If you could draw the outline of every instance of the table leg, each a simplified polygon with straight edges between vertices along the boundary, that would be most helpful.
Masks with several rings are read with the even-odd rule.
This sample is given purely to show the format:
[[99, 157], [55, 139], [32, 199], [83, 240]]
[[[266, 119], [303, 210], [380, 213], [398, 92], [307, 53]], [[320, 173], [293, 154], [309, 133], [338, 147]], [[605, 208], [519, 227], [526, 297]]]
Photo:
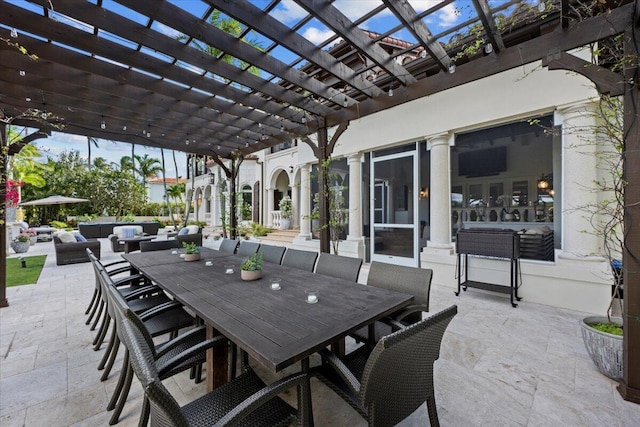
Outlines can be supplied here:
[[311, 391], [309, 371], [309, 358], [306, 358], [301, 361], [301, 367], [303, 373], [307, 374], [306, 380], [303, 382], [302, 389], [302, 415], [302, 425], [312, 427], [314, 426], [313, 411], [312, 406]]
[[339, 357], [343, 357], [346, 353], [346, 345], [345, 338], [343, 338], [339, 340], [338, 341], [331, 344], [331, 351]]
[[[228, 342], [226, 340], [206, 351], [206, 379], [207, 391], [211, 391], [215, 388], [220, 386], [228, 382]], [[207, 339], [210, 339], [221, 334], [211, 326], [207, 325], [206, 328], [206, 335]]]

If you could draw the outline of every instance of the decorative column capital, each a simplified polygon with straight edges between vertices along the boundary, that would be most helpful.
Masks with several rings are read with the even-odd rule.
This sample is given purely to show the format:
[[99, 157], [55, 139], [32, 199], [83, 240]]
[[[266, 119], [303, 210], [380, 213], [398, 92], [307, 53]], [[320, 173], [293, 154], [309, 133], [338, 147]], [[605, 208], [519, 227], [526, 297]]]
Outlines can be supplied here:
[[436, 134], [425, 137], [427, 141], [427, 149], [429, 150], [436, 146], [440, 146], [445, 145], [454, 146], [454, 141], [452, 137], [453, 134], [450, 132], [444, 132], [442, 133]]
[[347, 157], [348, 163], [358, 162], [362, 162], [362, 153], [358, 152], [352, 154]]
[[596, 110], [598, 103], [592, 100], [584, 101], [568, 104], [557, 107], [557, 113], [566, 118], [571, 118], [575, 116], [585, 115], [585, 114], [589, 115], [593, 114]]

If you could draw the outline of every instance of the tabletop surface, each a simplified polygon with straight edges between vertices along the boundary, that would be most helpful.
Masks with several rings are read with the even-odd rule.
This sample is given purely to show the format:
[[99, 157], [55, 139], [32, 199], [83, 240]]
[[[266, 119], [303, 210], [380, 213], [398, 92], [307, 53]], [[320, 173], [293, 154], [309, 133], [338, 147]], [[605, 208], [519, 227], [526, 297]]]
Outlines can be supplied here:
[[[352, 332], [409, 304], [414, 297], [409, 295], [265, 262], [262, 279], [249, 282], [240, 280], [239, 266], [243, 259], [238, 256], [203, 248], [202, 259], [197, 262], [184, 262], [169, 250], [123, 255], [131, 264], [192, 310], [205, 321], [238, 345], [266, 367], [275, 372], [312, 354]], [[318, 302], [312, 305], [306, 302], [306, 290], [316, 290], [319, 294]], [[281, 290], [271, 290], [269, 280], [276, 277], [281, 278]], [[230, 264], [235, 266], [234, 274], [225, 274], [226, 266]], [[212, 265], [206, 266], [208, 260]]]

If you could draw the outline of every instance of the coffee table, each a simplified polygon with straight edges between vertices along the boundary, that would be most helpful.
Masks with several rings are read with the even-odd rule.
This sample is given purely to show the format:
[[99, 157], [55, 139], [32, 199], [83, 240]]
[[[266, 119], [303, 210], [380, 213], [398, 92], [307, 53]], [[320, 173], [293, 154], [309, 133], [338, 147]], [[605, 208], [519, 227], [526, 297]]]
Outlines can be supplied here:
[[124, 252], [127, 253], [141, 249], [140, 248], [140, 242], [154, 240], [157, 236], [135, 236], [137, 237], [119, 239], [119, 243], [124, 244]]

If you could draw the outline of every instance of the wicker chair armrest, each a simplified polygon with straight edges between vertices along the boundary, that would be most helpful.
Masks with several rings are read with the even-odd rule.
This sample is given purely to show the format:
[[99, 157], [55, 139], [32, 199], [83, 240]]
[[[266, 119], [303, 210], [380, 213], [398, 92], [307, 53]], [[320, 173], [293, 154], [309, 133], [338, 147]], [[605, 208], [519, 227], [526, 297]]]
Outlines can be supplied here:
[[121, 264], [125, 264], [129, 265], [129, 262], [123, 259], [123, 260], [116, 261], [104, 264], [103, 263], [103, 267], [107, 268], [116, 265]]
[[167, 361], [162, 370], [158, 371], [159, 376], [161, 377], [186, 361], [202, 353], [216, 345], [226, 341], [226, 337], [221, 335], [202, 342], [189, 348], [189, 349], [182, 352]]
[[130, 273], [131, 271], [131, 267], [129, 266], [122, 266], [124, 267], [120, 267], [107, 271], [107, 272], [109, 276], [114, 276], [123, 273]]
[[118, 279], [113, 281], [113, 285], [117, 287], [128, 285], [135, 281], [139, 283], [141, 281], [145, 279], [145, 276], [141, 274], [134, 274], [136, 275], [132, 275]]
[[131, 301], [139, 298], [143, 296], [149, 296], [153, 294], [158, 294], [162, 292], [160, 288], [154, 285], [146, 285], [148, 286], [143, 286], [128, 294], [125, 298], [126, 301]]
[[162, 344], [156, 348], [156, 359], [162, 356], [166, 353], [182, 343], [191, 339], [192, 336], [200, 333], [207, 328], [203, 325], [204, 326], [198, 326], [191, 329], [184, 333], [182, 333], [175, 338]]
[[361, 384], [351, 372], [338, 357], [336, 354], [326, 349], [322, 349], [319, 353], [322, 357], [323, 363], [328, 363], [329, 365], [341, 378], [356, 395], [359, 394]]
[[171, 302], [164, 303], [145, 311], [139, 315], [140, 320], [144, 321], [161, 314], [175, 309], [177, 308], [181, 308], [183, 305], [176, 301], [169, 301]]
[[417, 313], [427, 312], [428, 308], [422, 304], [415, 304], [406, 307], [399, 312], [393, 315], [392, 319], [398, 322], [402, 322], [405, 318], [412, 314]]
[[269, 385], [247, 398], [240, 404], [230, 411], [216, 423], [214, 425], [215, 427], [222, 426], [237, 425], [243, 419], [267, 402], [275, 397], [284, 391], [293, 387], [301, 387], [307, 379], [307, 374], [302, 373], [298, 373], [286, 377]]

